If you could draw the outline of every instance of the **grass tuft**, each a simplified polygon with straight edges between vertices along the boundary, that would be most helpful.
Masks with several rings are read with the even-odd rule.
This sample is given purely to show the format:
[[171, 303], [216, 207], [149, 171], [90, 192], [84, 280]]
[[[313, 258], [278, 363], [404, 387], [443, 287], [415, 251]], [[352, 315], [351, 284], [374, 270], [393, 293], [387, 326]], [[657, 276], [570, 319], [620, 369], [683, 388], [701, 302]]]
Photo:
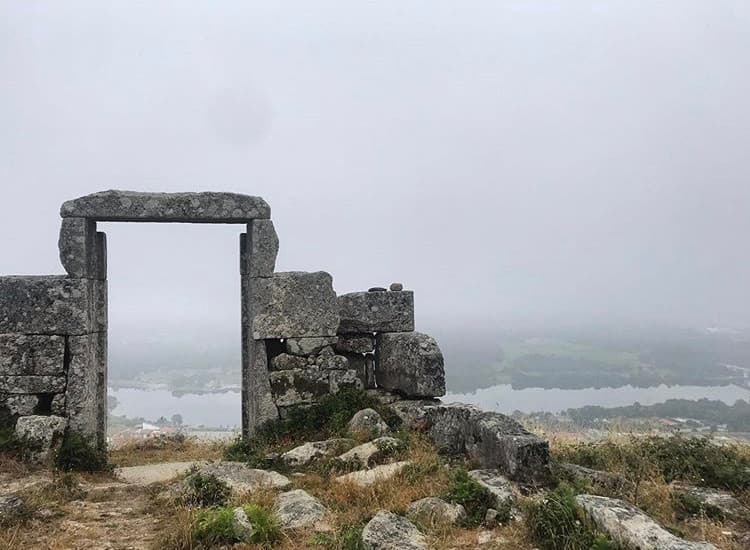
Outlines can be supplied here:
[[209, 474], [193, 473], [186, 478], [185, 483], [185, 487], [181, 496], [181, 500], [185, 505], [196, 507], [216, 506], [225, 504], [231, 495], [231, 489], [228, 485], [213, 474]]

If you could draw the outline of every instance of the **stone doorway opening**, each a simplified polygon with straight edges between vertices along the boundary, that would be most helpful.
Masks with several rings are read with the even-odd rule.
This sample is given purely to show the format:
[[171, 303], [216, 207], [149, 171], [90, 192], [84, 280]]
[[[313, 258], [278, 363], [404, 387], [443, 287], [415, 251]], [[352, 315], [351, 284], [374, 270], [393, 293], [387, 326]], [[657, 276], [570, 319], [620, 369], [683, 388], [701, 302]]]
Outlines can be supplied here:
[[215, 225], [175, 223], [122, 223], [106, 222], [98, 224], [98, 230], [107, 234], [108, 302], [108, 407], [111, 412], [109, 434], [123, 432], [116, 440], [128, 437], [126, 428], [133, 423], [116, 417], [139, 418], [170, 429], [184, 426], [239, 429], [241, 425], [241, 316], [237, 242], [245, 227], [233, 224]]

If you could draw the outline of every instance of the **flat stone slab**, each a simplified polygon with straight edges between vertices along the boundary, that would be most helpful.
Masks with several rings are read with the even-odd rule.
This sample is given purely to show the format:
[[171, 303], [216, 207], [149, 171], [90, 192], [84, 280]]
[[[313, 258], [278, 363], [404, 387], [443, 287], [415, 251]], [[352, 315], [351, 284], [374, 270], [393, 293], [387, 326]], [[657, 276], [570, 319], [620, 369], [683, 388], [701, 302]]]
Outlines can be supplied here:
[[344, 294], [338, 297], [339, 312], [341, 319], [338, 330], [340, 334], [386, 332], [408, 332], [414, 330], [414, 297], [411, 291], [401, 292], [359, 292]]
[[335, 455], [343, 450], [351, 447], [355, 444], [354, 440], [342, 438], [321, 441], [307, 442], [284, 453], [281, 456], [282, 461], [289, 466], [298, 468], [306, 466], [311, 463], [320, 458]]
[[187, 472], [194, 467], [199, 467], [206, 463], [201, 461], [189, 461], [185, 462], [173, 462], [152, 464], [139, 466], [125, 467], [115, 469], [115, 473], [116, 477], [129, 484], [145, 486], [150, 484], [169, 481]]
[[366, 468], [392, 455], [402, 448], [402, 443], [395, 438], [384, 436], [357, 446], [342, 454], [337, 459], [346, 463], [358, 463], [361, 467]]
[[274, 471], [270, 471], [251, 468], [242, 462], [218, 461], [205, 464], [199, 468], [197, 473], [205, 475], [214, 475], [229, 485], [234, 491], [241, 492], [250, 492], [262, 488], [285, 489], [291, 484], [290, 480], [284, 476]]
[[368, 470], [363, 470], [349, 473], [335, 478], [336, 481], [342, 483], [352, 483], [358, 486], [363, 487], [392, 478], [412, 462], [409, 461], [402, 461], [389, 464], [380, 465]]
[[641, 550], [717, 550], [714, 545], [703, 542], [690, 542], [673, 535], [636, 507], [622, 500], [605, 497], [584, 494], [576, 497], [578, 503], [590, 517], [601, 531], [617, 542], [629, 548], [637, 548]]
[[209, 223], [247, 223], [255, 219], [270, 219], [270, 206], [260, 197], [234, 193], [216, 192], [155, 193], [114, 190], [108, 190], [91, 194], [63, 203], [60, 213], [63, 218], [77, 217], [94, 219], [100, 221], [166, 222]]

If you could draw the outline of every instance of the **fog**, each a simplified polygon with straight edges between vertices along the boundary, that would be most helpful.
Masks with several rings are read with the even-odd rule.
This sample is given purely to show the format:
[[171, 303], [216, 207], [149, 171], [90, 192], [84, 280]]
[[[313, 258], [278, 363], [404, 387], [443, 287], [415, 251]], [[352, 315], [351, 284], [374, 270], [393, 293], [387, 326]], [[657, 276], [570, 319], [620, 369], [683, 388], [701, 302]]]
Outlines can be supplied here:
[[[442, 330], [522, 326], [614, 325], [749, 326], [750, 138], [750, 4], [744, 1], [584, 2], [499, 1], [317, 2], [22, 2], [0, 1], [0, 221], [2, 274], [61, 273], [57, 252], [58, 210], [63, 200], [109, 188], [157, 191], [222, 190], [258, 195], [268, 200], [281, 242], [277, 270], [326, 270], [339, 293], [400, 281], [416, 291], [417, 327]], [[108, 224], [112, 330], [122, 342], [167, 338], [185, 346], [239, 332], [238, 226]]]

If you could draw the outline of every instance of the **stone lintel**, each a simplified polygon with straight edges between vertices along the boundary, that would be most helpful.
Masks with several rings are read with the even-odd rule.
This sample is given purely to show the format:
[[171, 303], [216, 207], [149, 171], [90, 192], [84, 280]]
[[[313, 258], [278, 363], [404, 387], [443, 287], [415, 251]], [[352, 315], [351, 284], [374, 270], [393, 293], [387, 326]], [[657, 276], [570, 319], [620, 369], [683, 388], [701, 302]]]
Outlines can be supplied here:
[[63, 218], [79, 217], [103, 221], [210, 223], [248, 223], [255, 219], [270, 219], [270, 206], [260, 197], [234, 193], [216, 192], [157, 193], [114, 190], [109, 190], [91, 194], [66, 202], [62, 205], [60, 213]]

